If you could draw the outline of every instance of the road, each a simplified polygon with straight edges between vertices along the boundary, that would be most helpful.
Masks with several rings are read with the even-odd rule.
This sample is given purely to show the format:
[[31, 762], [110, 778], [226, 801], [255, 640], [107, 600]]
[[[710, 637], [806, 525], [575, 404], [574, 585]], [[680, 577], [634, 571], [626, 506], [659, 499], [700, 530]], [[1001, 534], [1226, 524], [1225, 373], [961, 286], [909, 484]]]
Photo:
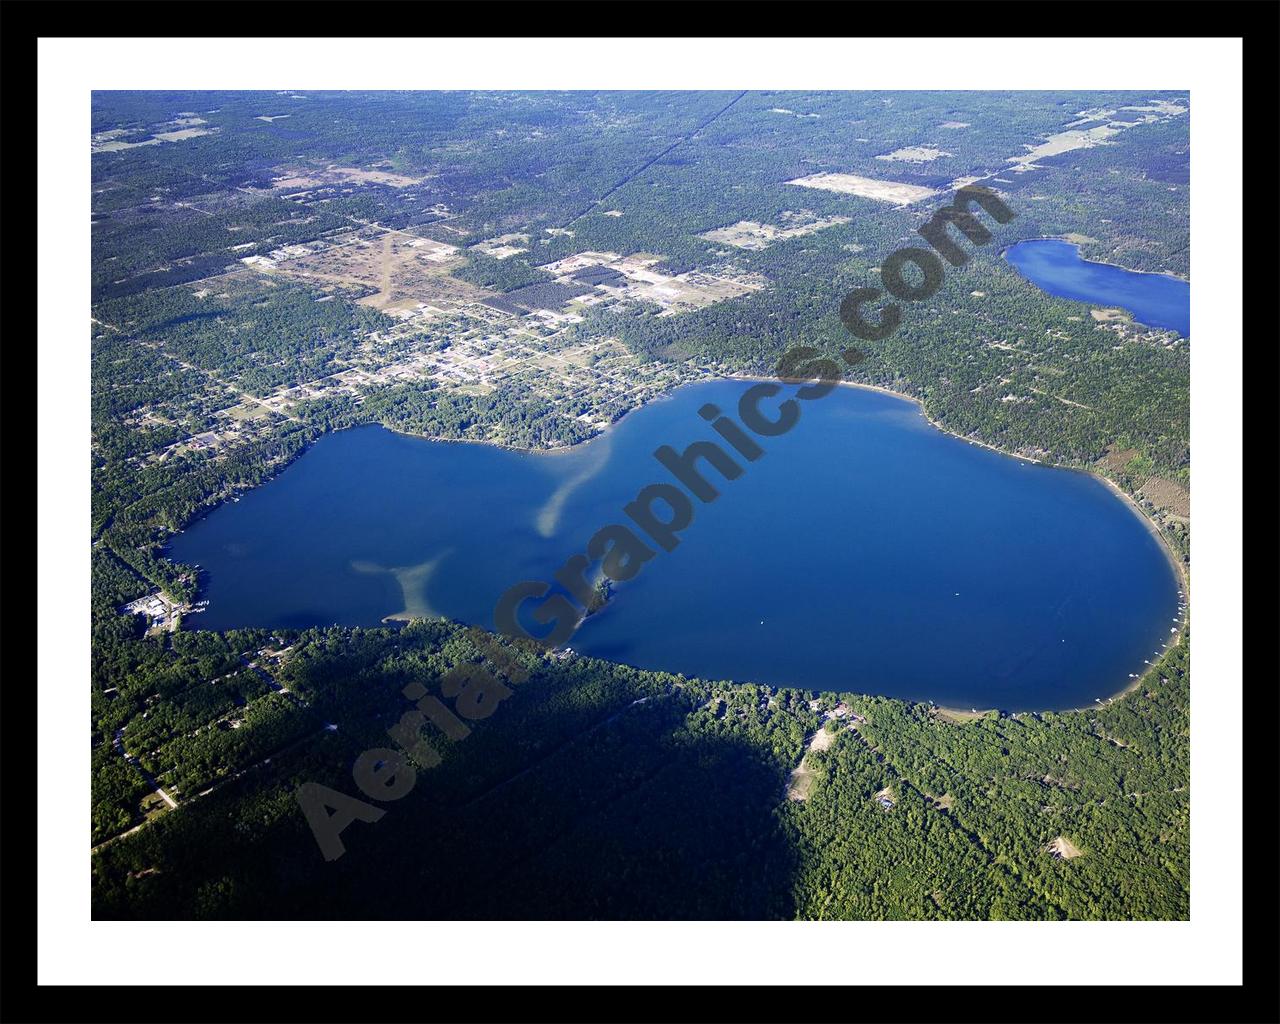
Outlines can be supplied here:
[[161, 787], [157, 780], [148, 772], [134, 756], [128, 753], [123, 744], [123, 737], [124, 729], [120, 728], [116, 731], [113, 741], [113, 746], [124, 758], [126, 762], [133, 766], [152, 788], [154, 792], [158, 793], [171, 809], [178, 806], [177, 801]]

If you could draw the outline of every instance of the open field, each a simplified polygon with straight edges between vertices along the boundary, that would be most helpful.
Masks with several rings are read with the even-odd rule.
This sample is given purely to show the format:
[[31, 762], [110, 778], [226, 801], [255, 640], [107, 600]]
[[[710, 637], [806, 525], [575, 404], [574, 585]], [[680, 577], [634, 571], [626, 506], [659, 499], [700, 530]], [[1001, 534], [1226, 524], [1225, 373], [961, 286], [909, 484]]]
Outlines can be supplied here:
[[540, 269], [555, 275], [558, 282], [567, 285], [578, 285], [581, 272], [593, 268], [604, 268], [614, 272], [608, 284], [602, 283], [596, 286], [596, 294], [579, 300], [590, 305], [614, 299], [626, 302], [650, 302], [662, 308], [658, 316], [667, 316], [708, 306], [764, 289], [766, 282], [759, 274], [717, 274], [695, 270], [673, 275], [661, 273], [652, 268], [663, 262], [662, 257], [639, 253], [625, 257], [609, 252], [583, 252], [567, 259], [544, 265]]
[[492, 238], [473, 244], [470, 248], [499, 260], [506, 259], [523, 252], [527, 252], [530, 235], [522, 232], [514, 232]]
[[702, 233], [700, 238], [749, 250], [763, 250], [776, 241], [813, 234], [826, 228], [850, 222], [851, 218], [842, 216], [821, 218], [806, 210], [796, 212], [786, 211], [781, 215], [782, 225], [778, 226], [747, 220]]
[[[1107, 144], [1125, 130], [1166, 120], [1187, 113], [1187, 107], [1163, 101], [1152, 104], [1124, 106], [1121, 110], [1134, 112], [1140, 115], [1132, 120], [1108, 120], [1117, 110], [1099, 109], [1081, 111], [1062, 131], [1050, 134], [1037, 145], [1024, 144], [1025, 153], [1005, 159], [1015, 173], [1022, 173], [1039, 167], [1038, 161], [1070, 152]], [[1086, 123], [1094, 126], [1085, 129]]]
[[918, 164], [931, 162], [941, 157], [949, 157], [955, 155], [937, 148], [926, 146], [911, 147], [901, 148], [890, 153], [876, 156], [877, 160], [905, 162]]
[[1172, 480], [1154, 476], [1147, 479], [1142, 485], [1139, 491], [1139, 496], [1149, 500], [1158, 507], [1166, 510], [1176, 516], [1186, 519], [1190, 517], [1190, 494], [1182, 485]]
[[171, 131], [154, 133], [156, 138], [166, 142], [176, 142], [204, 136], [211, 134], [211, 130], [196, 128], [184, 128]]
[[366, 169], [338, 166], [333, 164], [320, 168], [302, 167], [280, 168], [280, 173], [272, 182], [277, 189], [301, 189], [332, 185], [342, 185], [350, 183], [368, 183], [385, 185], [397, 188], [406, 188], [420, 183], [418, 179], [376, 168]]
[[448, 310], [490, 294], [479, 287], [449, 276], [448, 269], [462, 264], [460, 250], [455, 246], [428, 238], [387, 231], [377, 235], [364, 231], [334, 241], [318, 251], [299, 246], [283, 252], [283, 259], [255, 259], [254, 266], [297, 279], [334, 283], [374, 291], [359, 301], [382, 311], [414, 309], [421, 303]]
[[1021, 156], [1009, 157], [1006, 162], [1012, 165], [1011, 170], [1021, 173], [1031, 170], [1038, 166], [1037, 161], [1072, 151], [1096, 146], [1119, 134], [1122, 129], [1108, 125], [1103, 125], [1088, 129], [1070, 129], [1050, 136], [1037, 146], [1025, 145], [1027, 152]]
[[1090, 310], [1090, 315], [1096, 321], [1104, 323], [1115, 321], [1124, 322], [1133, 322], [1132, 314], [1123, 309], [1117, 308], [1102, 308]]
[[853, 174], [824, 172], [788, 181], [786, 184], [859, 196], [901, 206], [907, 206], [937, 194], [935, 190], [926, 187], [868, 178]]
[[268, 419], [271, 415], [270, 410], [260, 405], [252, 403], [244, 403], [225, 410], [225, 415], [232, 419], [241, 421], [250, 420]]

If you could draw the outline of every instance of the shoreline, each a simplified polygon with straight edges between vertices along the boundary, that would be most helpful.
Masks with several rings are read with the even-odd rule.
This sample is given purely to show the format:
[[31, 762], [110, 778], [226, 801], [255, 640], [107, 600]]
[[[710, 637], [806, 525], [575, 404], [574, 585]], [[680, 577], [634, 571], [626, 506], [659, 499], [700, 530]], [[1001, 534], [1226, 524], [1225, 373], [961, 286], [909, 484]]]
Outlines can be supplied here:
[[[1107, 476], [1091, 468], [1061, 465], [1000, 449], [990, 444], [957, 434], [934, 420], [928, 413], [921, 399], [879, 386], [841, 380], [841, 385], [875, 391], [914, 403], [927, 423], [942, 433], [1004, 456], [1017, 459], [1047, 468], [1080, 473], [1099, 481], [1124, 502], [1158, 543], [1179, 584], [1181, 594], [1186, 605], [1186, 611], [1182, 616], [1172, 642], [1168, 646], [1169, 651], [1182, 641], [1189, 621], [1190, 609], [1190, 588], [1188, 567], [1183, 564], [1154, 520], [1144, 512], [1135, 499]], [[1139, 687], [1156, 669], [1154, 663], [1137, 678], [1127, 682], [1124, 687], [1093, 705], [1070, 708], [1051, 713], [1061, 714], [1094, 710], [1124, 697]], [[974, 717], [972, 711], [941, 705], [932, 705], [940, 710], [967, 717]], [[1004, 708], [977, 709], [978, 717], [993, 710], [1003, 714]], [[1041, 711], [1016, 713], [1045, 713]]]
[[[626, 410], [597, 433], [579, 441], [550, 448], [531, 448], [503, 442], [472, 438], [447, 438], [418, 433], [389, 425], [380, 421], [352, 425], [338, 430], [367, 426], [380, 426], [398, 435], [436, 443], [449, 443], [485, 445], [521, 454], [536, 456], [557, 456], [570, 453], [603, 437], [612, 431], [626, 418], [648, 406], [665, 400], [680, 388], [719, 379], [731, 379], [722, 374], [712, 374], [708, 376], [702, 376], [677, 384], [675, 388], [664, 391]], [[753, 378], [760, 381], [767, 378]]]
[[[1159, 544], [1178, 581], [1187, 607], [1169, 649], [1182, 641], [1189, 621], [1190, 588], [1188, 568], [1183, 566], [1156, 523], [1141, 509], [1136, 500], [1105, 475], [1091, 468], [1061, 465], [1002, 449], [986, 442], [958, 434], [933, 419], [920, 398], [882, 386], [840, 379], [839, 386], [876, 392], [915, 405], [921, 417], [929, 426], [945, 435], [1003, 456], [1047, 468], [1081, 473], [1097, 479], [1125, 503]], [[483, 439], [434, 437], [390, 426], [379, 421], [353, 424], [324, 432], [304, 447], [264, 483], [268, 482], [325, 436], [358, 427], [379, 426], [397, 435], [435, 443], [485, 445], [527, 455], [552, 456], [567, 454], [603, 437], [627, 417], [651, 404], [661, 401], [682, 387], [719, 380], [729, 380], [760, 383], [776, 383], [775, 379], [756, 374], [714, 372], [683, 383], [629, 409], [598, 433], [577, 442], [550, 449], [536, 449]], [[1152, 664], [1146, 671], [1098, 704], [1081, 707], [1013, 712], [1009, 714], [1065, 714], [1096, 710], [1133, 692], [1158, 667]], [[926, 699], [913, 701], [894, 697], [908, 704], [920, 704], [968, 718], [973, 716], [973, 710], [934, 704]], [[388, 615], [381, 621], [389, 627], [406, 624], [414, 619]], [[994, 711], [1005, 715], [1005, 708], [978, 709], [978, 716]], [[204, 513], [202, 519], [214, 510], [215, 506]]]
[[377, 426], [399, 436], [442, 444], [458, 444], [481, 445], [522, 454], [539, 455], [558, 455], [567, 453], [596, 438], [602, 436], [605, 431], [579, 442], [545, 449], [526, 448], [505, 442], [471, 438], [456, 438], [438, 437], [391, 426], [381, 421], [353, 424], [328, 433], [337, 433], [343, 430]]
[[[1105, 475], [1092, 468], [1062, 465], [1014, 452], [1006, 451], [986, 442], [956, 433], [932, 418], [919, 397], [881, 386], [840, 379], [838, 386], [871, 391], [914, 404], [927, 425], [945, 435], [1003, 456], [1046, 468], [1081, 473], [1099, 481], [1124, 502], [1158, 543], [1179, 584], [1187, 608], [1169, 649], [1182, 641], [1189, 618], [1190, 590], [1188, 571], [1171, 547], [1157, 524], [1141, 509], [1136, 500]], [[774, 383], [775, 379], [756, 374], [715, 372], [706, 377], [686, 382], [628, 410], [600, 433], [575, 444], [552, 450], [527, 449], [508, 445], [499, 445], [510, 450], [536, 455], [563, 453], [580, 447], [603, 436], [630, 415], [655, 401], [660, 401], [681, 387], [717, 380], [729, 380], [759, 383]], [[1124, 686], [1096, 704], [1058, 710], [1050, 709], [1013, 712], [1009, 714], [1064, 714], [1096, 710], [1133, 692], [1157, 667], [1152, 665], [1136, 679], [1127, 681]], [[967, 718], [974, 717], [972, 710], [898, 698], [907, 703], [920, 703]], [[978, 717], [992, 710], [1004, 715], [1005, 708], [978, 709]], [[486, 444], [491, 442], [468, 439], [465, 443]], [[409, 436], [422, 437], [411, 433], [395, 431]], [[449, 439], [423, 438], [429, 440], [446, 441]]]
[[[1010, 458], [1051, 468], [1066, 468], [1029, 456], [1001, 449], [983, 441], [956, 433], [932, 418], [925, 408], [923, 400], [909, 394], [893, 390], [882, 386], [844, 380], [836, 381], [837, 386], [873, 391], [914, 404], [927, 423], [938, 431], [956, 439]], [[766, 382], [770, 379], [749, 375], [728, 374], [719, 376], [715, 379], [726, 379]]]
[[[1150, 271], [1141, 271], [1108, 261], [1086, 259], [1080, 255], [1081, 262], [1113, 267], [1130, 273], [1151, 276], [1163, 276], [1190, 285], [1190, 279], [1174, 272]], [[1007, 261], [1007, 253], [1009, 249], [1024, 242], [1039, 241], [1060, 241], [1073, 246], [1079, 257], [1082, 244], [1060, 235], [1058, 236], [1039, 236], [1035, 238], [1020, 239], [1005, 246], [999, 251], [999, 256]], [[1092, 244], [1103, 244], [1095, 239]]]

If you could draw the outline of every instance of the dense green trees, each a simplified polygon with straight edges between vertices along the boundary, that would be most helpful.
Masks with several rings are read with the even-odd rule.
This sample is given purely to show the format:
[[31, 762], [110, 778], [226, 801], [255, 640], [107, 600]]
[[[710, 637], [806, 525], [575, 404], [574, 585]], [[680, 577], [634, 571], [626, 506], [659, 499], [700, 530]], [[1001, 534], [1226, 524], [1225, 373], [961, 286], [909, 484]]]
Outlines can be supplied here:
[[552, 276], [531, 266], [526, 260], [516, 256], [499, 259], [474, 250], [469, 255], [468, 263], [460, 269], [451, 272], [453, 276], [480, 286], [502, 292], [509, 292], [526, 286], [544, 283], [553, 280]]
[[[449, 667], [481, 656], [466, 630], [441, 622], [420, 622], [398, 631], [326, 629], [279, 637], [198, 634], [169, 652], [179, 667], [153, 661], [137, 691], [183, 686], [177, 707], [192, 712], [200, 690], [241, 684], [197, 682], [199, 657], [215, 672], [234, 646], [289, 641], [293, 648], [276, 675], [304, 705], [287, 712], [280, 695], [246, 693], [245, 726], [163, 743], [147, 766], [190, 794], [215, 772], [256, 765], [251, 773], [166, 815], [95, 855], [95, 907], [100, 916], [149, 917], [164, 907], [197, 916], [430, 917], [1185, 918], [1188, 911], [1187, 647], [1175, 646], [1145, 687], [1098, 711], [988, 717], [955, 725], [925, 706], [853, 694], [840, 695], [865, 721], [852, 730], [841, 721], [830, 749], [808, 755], [816, 780], [805, 802], [786, 801], [787, 778], [820, 721], [804, 691], [689, 679], [575, 657], [565, 662], [507, 648], [532, 674], [493, 716], [458, 743], [439, 742], [445, 758], [377, 823], [352, 825], [342, 836], [348, 852], [333, 864], [323, 861], [291, 795], [298, 784], [313, 780], [352, 793], [351, 764], [362, 750], [386, 744], [386, 732], [407, 706], [399, 690], [412, 679], [436, 686]], [[185, 725], [152, 726], [149, 720], [127, 739], [144, 747]], [[474, 885], [444, 884], [441, 865], [467, 863]], [[120, 764], [103, 757], [99, 788], [113, 794]], [[1062, 861], [1047, 848], [1062, 835], [1083, 853]], [[110, 812], [128, 798], [120, 793], [97, 811], [105, 827], [121, 824]], [[887, 788], [894, 798], [889, 810], [872, 798]], [[222, 753], [224, 737], [253, 737]]]
[[314, 381], [331, 373], [334, 359], [352, 355], [369, 332], [391, 325], [390, 319], [368, 308], [341, 301], [316, 301], [325, 297], [306, 288], [274, 282], [239, 279], [222, 283], [220, 292], [199, 297], [187, 288], [173, 288], [151, 291], [142, 296], [104, 302], [95, 307], [95, 315], [142, 344], [162, 342], [168, 359], [217, 372], [221, 379], [255, 395], [264, 395], [279, 387]]

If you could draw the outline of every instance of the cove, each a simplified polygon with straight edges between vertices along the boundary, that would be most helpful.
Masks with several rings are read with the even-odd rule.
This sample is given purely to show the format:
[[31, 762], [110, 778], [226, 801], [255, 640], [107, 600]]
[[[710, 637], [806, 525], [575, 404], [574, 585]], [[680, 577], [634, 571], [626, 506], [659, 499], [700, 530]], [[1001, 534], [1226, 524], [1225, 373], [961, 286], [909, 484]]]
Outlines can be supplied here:
[[1005, 250], [1006, 259], [1020, 274], [1045, 291], [1055, 296], [1128, 310], [1137, 321], [1148, 326], [1173, 330], [1185, 337], [1190, 337], [1190, 287], [1188, 282], [1169, 275], [1135, 272], [1118, 266], [1082, 260], [1075, 244], [1056, 239], [1035, 239], [1016, 243]]
[[[1042, 710], [1081, 707], [1120, 691], [1171, 638], [1179, 615], [1179, 581], [1163, 547], [1136, 512], [1091, 475], [1032, 464], [975, 446], [932, 427], [914, 403], [882, 393], [844, 386], [803, 406], [800, 422], [783, 437], [760, 439], [766, 454], [731, 482], [706, 469], [721, 496], [696, 510], [675, 551], [659, 553], [572, 636], [574, 651], [650, 669], [819, 690], [869, 693], [960, 707]], [[373, 425], [327, 434], [273, 480], [209, 514], [171, 541], [170, 558], [202, 567], [207, 610], [188, 619], [190, 628], [376, 626], [386, 618], [439, 615], [491, 629], [497, 596], [517, 581], [547, 579], [604, 524], [627, 522], [621, 510], [647, 484], [672, 479], [651, 454], [660, 445], [719, 439], [697, 412], [708, 401], [731, 411], [749, 382], [717, 380], [689, 385], [626, 416], [606, 434], [564, 453], [538, 454], [407, 437]]]

